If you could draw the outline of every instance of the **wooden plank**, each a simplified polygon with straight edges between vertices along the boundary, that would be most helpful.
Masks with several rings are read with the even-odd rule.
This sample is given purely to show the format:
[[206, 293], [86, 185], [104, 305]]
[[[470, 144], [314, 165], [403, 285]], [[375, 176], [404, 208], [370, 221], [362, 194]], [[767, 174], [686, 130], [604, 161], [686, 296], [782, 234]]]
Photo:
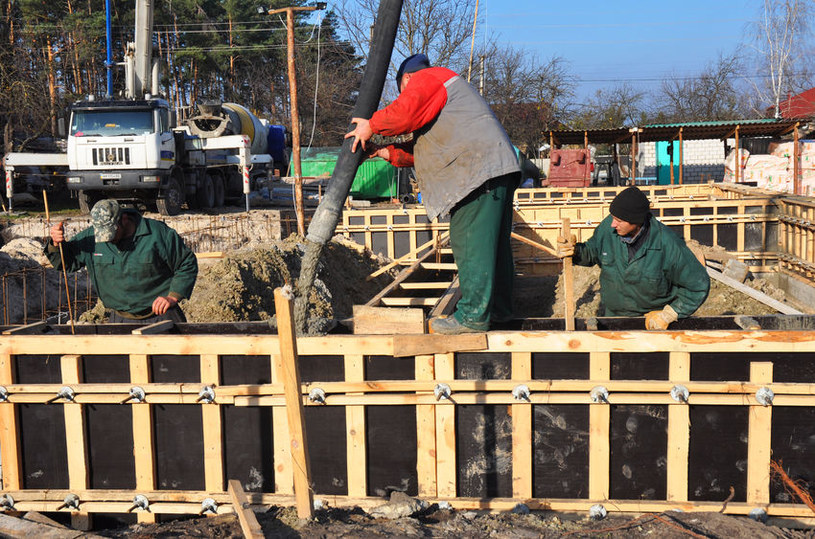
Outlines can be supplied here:
[[404, 282], [399, 285], [399, 288], [407, 290], [434, 290], [438, 289], [445, 290], [449, 288], [453, 281], [440, 281], [438, 282]]
[[135, 329], [131, 333], [135, 335], [148, 335], [166, 333], [174, 327], [174, 322], [171, 320], [163, 320], [158, 322]]
[[[202, 416], [203, 429], [204, 457], [205, 489], [209, 492], [222, 492], [224, 488], [224, 458], [222, 429], [223, 429], [221, 404], [217, 402], [200, 405]], [[217, 388], [220, 384], [219, 356], [214, 354], [200, 355], [200, 372], [202, 384]]]
[[421, 355], [442, 354], [459, 351], [478, 351], [487, 349], [487, 335], [483, 333], [470, 333], [472, 334], [449, 335], [434, 334], [412, 335], [393, 335], [392, 357], [404, 357]]
[[388, 335], [401, 333], [410, 334], [423, 334], [425, 319], [423, 309], [379, 307], [364, 305], [353, 305], [353, 320], [354, 334], [384, 334]]
[[707, 266], [707, 273], [713, 278], [773, 308], [784, 314], [803, 314], [802, 312], [786, 304], [774, 299], [769, 296], [727, 276]]
[[511, 238], [536, 248], [554, 256], [556, 256], [556, 250], [549, 247], [545, 245], [525, 237], [517, 233], [513, 232], [511, 234]]
[[304, 417], [303, 416], [303, 402], [300, 391], [300, 377], [297, 363], [298, 355], [293, 313], [294, 295], [290, 286], [275, 289], [274, 295], [278, 327], [279, 343], [289, 431], [289, 448], [292, 454], [295, 493], [298, 518], [313, 518], [313, 494], [311, 490], [311, 477]]
[[[361, 405], [346, 406], [346, 429], [348, 496], [367, 496], [367, 455], [366, 432], [365, 407]], [[365, 377], [364, 356], [358, 355], [344, 355], [345, 380], [363, 382]], [[359, 395], [359, 393], [353, 393], [350, 395]]]
[[[769, 504], [770, 486], [771, 433], [772, 429], [772, 406], [763, 406], [759, 404], [752, 404], [749, 408], [747, 477], [747, 489], [746, 502], [758, 505]], [[750, 367], [750, 382], [770, 385], [773, 377], [773, 362], [751, 362]], [[750, 402], [756, 402], [753, 398]]]
[[419, 264], [421, 268], [430, 270], [447, 271], [457, 271], [458, 269], [457, 265], [452, 262], [423, 262]]
[[[602, 404], [591, 404], [589, 408], [589, 428], [590, 432], [589, 445], [589, 481], [588, 496], [591, 501], [601, 501], [609, 498], [610, 476], [610, 404], [604, 403]], [[611, 379], [610, 358], [610, 352], [592, 352], [590, 356], [590, 367], [589, 378], [594, 381], [604, 381]]]
[[446, 315], [451, 315], [454, 311], [458, 301], [461, 297], [461, 291], [459, 285], [459, 279], [457, 275], [444, 293], [441, 298], [439, 298], [429, 314], [430, 318]]
[[[666, 496], [668, 501], [688, 501], [688, 470], [690, 439], [690, 408], [687, 404], [683, 406], [668, 406], [668, 424], [666, 486]], [[672, 352], [669, 357], [669, 380], [674, 384], [681, 384], [686, 386], [690, 378], [690, 354], [686, 352]]]
[[[425, 405], [416, 405], [417, 423], [417, 469], [418, 491], [419, 496], [432, 497], [437, 497], [436, 455], [435, 406], [431, 404]], [[420, 355], [415, 357], [415, 377], [417, 381], [435, 380], [435, 357], [431, 355]]]
[[[451, 403], [435, 406], [436, 426], [436, 450], [437, 491], [439, 497], [455, 497], [457, 493], [457, 476], [455, 412], [455, 405]], [[454, 354], [435, 354], [435, 369], [436, 379], [445, 380], [452, 380], [455, 376], [454, 364], [455, 360]]]
[[[424, 249], [430, 248], [432, 246], [436, 243], [436, 238], [431, 239], [420, 246], [412, 250], [388, 264], [380, 268], [368, 276], [366, 280], [371, 280], [377, 276], [382, 274], [396, 266], [404, 263], [415, 256]], [[442, 242], [447, 242], [447, 232], [442, 237]]]
[[[410, 266], [402, 270], [391, 283], [365, 304], [372, 306], [378, 305], [380, 301], [398, 287], [401, 283], [405, 281], [419, 269], [421, 263], [429, 258], [436, 253], [437, 249], [433, 248], [423, 255]], [[432, 245], [436, 240], [431, 240], [428, 244]]]
[[[513, 497], [524, 499], [531, 498], [533, 494], [533, 485], [532, 481], [533, 473], [533, 406], [528, 403], [511, 404], [512, 430], [512, 473]], [[511, 371], [513, 380], [532, 380], [532, 354], [528, 352], [512, 353], [512, 364]]]
[[[136, 490], [143, 491], [155, 490], [156, 486], [154, 434], [152, 416], [152, 404], [144, 403], [131, 404], [134, 447], [134, 464], [136, 480]], [[150, 372], [148, 356], [143, 354], [131, 354], [129, 358], [130, 375], [131, 381], [134, 385], [150, 383]], [[157, 515], [153, 512], [139, 511], [136, 516], [140, 523], [154, 523]]]
[[[572, 256], [563, 258], [564, 289], [565, 309], [564, 313], [565, 321], [565, 330], [570, 331], [575, 331], [575, 309], [574, 286], [574, 274]], [[571, 226], [569, 218], [562, 218], [562, 228], [561, 233], [564, 238], [570, 238], [571, 234]]]
[[41, 334], [47, 329], [47, 325], [45, 321], [39, 321], [29, 324], [15, 327], [2, 332], [3, 335], [28, 335]]
[[[65, 427], [66, 450], [69, 482], [69, 487], [72, 491], [85, 490], [89, 488], [88, 464], [88, 451], [84, 417], [84, 405], [70, 402], [66, 402], [63, 406]], [[81, 381], [81, 356], [71, 354], [62, 356], [60, 362], [62, 382], [66, 385], [78, 385]], [[72, 527], [85, 530], [91, 529], [90, 518], [87, 513], [72, 511], [71, 515]]]
[[[294, 488], [291, 453], [289, 449], [289, 434], [287, 412], [285, 407], [276, 407], [272, 408], [273, 436], [275, 493], [291, 496], [294, 492]], [[276, 384], [282, 384], [283, 376], [282, 365], [279, 354], [272, 354], [271, 361], [272, 382]]]
[[249, 501], [238, 480], [232, 479], [228, 481], [228, 489], [234, 510], [237, 515], [244, 537], [248, 539], [263, 539], [264, 535], [261, 527], [254, 512], [251, 508]]
[[[22, 476], [20, 442], [17, 423], [17, 405], [7, 402], [0, 402], [0, 464], [2, 464], [2, 481], [0, 485], [5, 491], [22, 489]], [[0, 354], [0, 385], [8, 387], [13, 384], [13, 365], [12, 356], [8, 354]]]

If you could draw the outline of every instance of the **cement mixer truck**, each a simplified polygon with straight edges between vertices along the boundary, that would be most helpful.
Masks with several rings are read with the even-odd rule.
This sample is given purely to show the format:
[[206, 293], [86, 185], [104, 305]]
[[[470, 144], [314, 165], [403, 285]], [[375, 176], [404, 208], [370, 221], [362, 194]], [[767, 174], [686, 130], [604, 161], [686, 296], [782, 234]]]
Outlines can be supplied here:
[[268, 177], [275, 162], [269, 152], [269, 125], [236, 103], [207, 102], [199, 104], [196, 114], [174, 127], [173, 115], [167, 101], [147, 95], [142, 100], [88, 100], [74, 103], [71, 110], [67, 147], [69, 173], [66, 179], [68, 190], [77, 191], [81, 210], [88, 211], [100, 198], [110, 198], [148, 205], [155, 204], [159, 212], [165, 215], [176, 215], [185, 203], [190, 208], [215, 208], [249, 193], [258, 177]]

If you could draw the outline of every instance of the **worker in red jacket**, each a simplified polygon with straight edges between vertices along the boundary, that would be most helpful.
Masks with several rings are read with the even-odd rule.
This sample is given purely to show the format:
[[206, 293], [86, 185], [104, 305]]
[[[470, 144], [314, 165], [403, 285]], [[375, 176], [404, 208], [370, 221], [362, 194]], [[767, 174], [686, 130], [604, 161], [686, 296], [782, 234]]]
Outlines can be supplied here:
[[[512, 318], [512, 291], [514, 272], [510, 242], [513, 194], [520, 181], [520, 170], [513, 147], [505, 131], [479, 93], [455, 72], [442, 67], [432, 67], [425, 54], [416, 54], [405, 59], [398, 69], [396, 81], [400, 94], [392, 104], [374, 113], [370, 119], [352, 118], [357, 127], [344, 137], [353, 137], [352, 152], [360, 145], [372, 156], [379, 156], [400, 167], [414, 167], [425, 207], [430, 220], [450, 214], [450, 242], [458, 269], [461, 298], [452, 317], [430, 319], [431, 332], [444, 334], [487, 331], [491, 322], [500, 323]], [[366, 143], [375, 132], [388, 137], [413, 133], [413, 140], [408, 144], [366, 148]]]

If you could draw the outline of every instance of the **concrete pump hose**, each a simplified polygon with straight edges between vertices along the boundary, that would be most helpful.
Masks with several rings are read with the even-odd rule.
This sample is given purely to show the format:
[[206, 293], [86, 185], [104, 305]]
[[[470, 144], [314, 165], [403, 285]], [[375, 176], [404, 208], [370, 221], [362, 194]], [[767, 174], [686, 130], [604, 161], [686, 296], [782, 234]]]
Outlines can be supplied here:
[[[364, 154], [363, 150], [359, 147], [356, 153], [351, 153], [352, 139], [345, 139], [343, 144], [327, 190], [312, 219], [307, 232], [305, 252], [301, 264], [297, 297], [295, 304], [295, 325], [299, 333], [307, 333], [307, 299], [315, 279], [320, 255], [324, 245], [333, 235], [341, 214], [342, 208]], [[363, 77], [358, 98], [351, 117], [370, 118], [378, 107], [388, 70], [402, 9], [402, 0], [382, 0], [379, 5], [368, 60]], [[354, 128], [350, 124], [348, 131]]]

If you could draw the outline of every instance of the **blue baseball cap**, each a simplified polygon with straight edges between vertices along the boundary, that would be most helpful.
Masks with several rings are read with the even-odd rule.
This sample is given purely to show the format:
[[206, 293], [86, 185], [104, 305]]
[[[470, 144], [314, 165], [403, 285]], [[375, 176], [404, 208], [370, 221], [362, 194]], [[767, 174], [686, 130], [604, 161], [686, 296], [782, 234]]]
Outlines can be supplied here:
[[431, 67], [428, 57], [425, 54], [419, 53], [408, 57], [403, 61], [398, 69], [396, 76], [397, 89], [401, 84], [402, 76], [406, 73], [412, 73], [420, 70]]

